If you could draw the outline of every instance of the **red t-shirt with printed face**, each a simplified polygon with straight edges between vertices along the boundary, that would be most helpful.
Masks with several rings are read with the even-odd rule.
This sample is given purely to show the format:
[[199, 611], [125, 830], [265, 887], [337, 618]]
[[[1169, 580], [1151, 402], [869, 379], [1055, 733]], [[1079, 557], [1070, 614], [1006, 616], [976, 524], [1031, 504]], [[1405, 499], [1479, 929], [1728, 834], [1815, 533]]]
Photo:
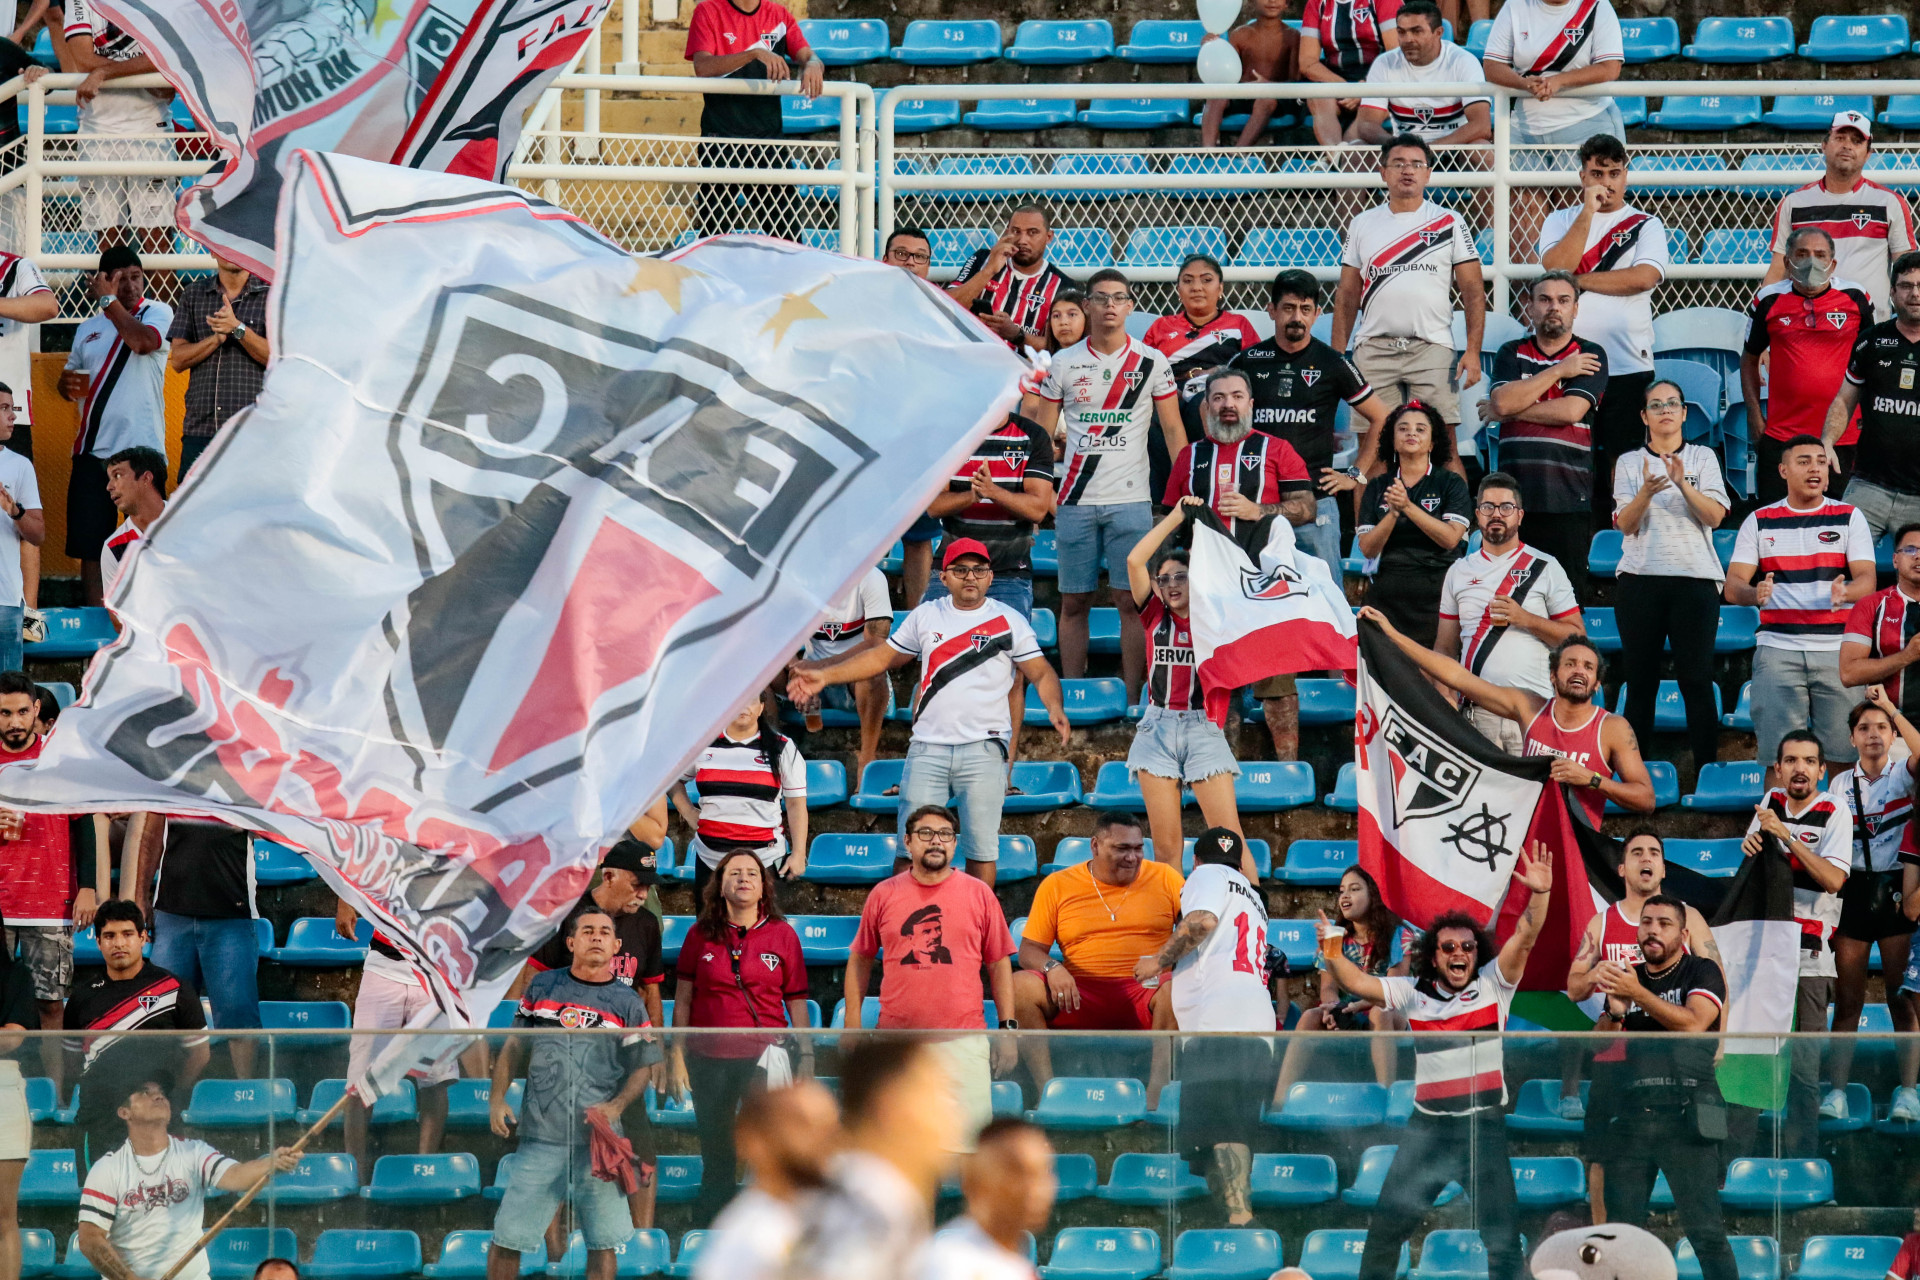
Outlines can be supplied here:
[[[788, 9], [773, 0], [762, 0], [749, 13], [730, 0], [701, 0], [690, 20], [686, 50], [689, 61], [697, 54], [728, 56], [763, 47], [785, 60], [796, 77], [812, 52], [799, 25]], [[705, 137], [770, 138], [783, 136], [778, 98], [713, 94], [704, 97], [701, 133]], [[723, 77], [759, 81], [768, 78], [766, 66], [757, 59]]]
[[886, 969], [881, 989], [880, 1029], [984, 1029], [982, 967], [1012, 956], [1014, 949], [1006, 920], [993, 890], [975, 876], [956, 870], [936, 885], [924, 885], [905, 871], [878, 885], [868, 895], [851, 951], [866, 956], [882, 956]]

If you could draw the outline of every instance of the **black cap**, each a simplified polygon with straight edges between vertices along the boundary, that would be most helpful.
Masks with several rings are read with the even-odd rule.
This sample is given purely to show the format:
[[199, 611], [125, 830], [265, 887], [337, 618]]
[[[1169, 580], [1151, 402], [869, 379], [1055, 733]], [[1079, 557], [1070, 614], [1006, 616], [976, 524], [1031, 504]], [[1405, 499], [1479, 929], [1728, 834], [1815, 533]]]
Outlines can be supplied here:
[[142, 263], [136, 250], [129, 244], [119, 244], [103, 251], [100, 255], [98, 268], [100, 272], [110, 273], [126, 267], [141, 267]]
[[662, 883], [658, 873], [657, 852], [654, 848], [629, 835], [624, 837], [609, 849], [601, 864], [602, 868], [621, 870], [633, 873], [642, 886]]
[[1222, 827], [1214, 827], [1208, 829], [1195, 839], [1194, 858], [1196, 865], [1218, 863], [1236, 867], [1240, 865], [1244, 842], [1238, 832]]

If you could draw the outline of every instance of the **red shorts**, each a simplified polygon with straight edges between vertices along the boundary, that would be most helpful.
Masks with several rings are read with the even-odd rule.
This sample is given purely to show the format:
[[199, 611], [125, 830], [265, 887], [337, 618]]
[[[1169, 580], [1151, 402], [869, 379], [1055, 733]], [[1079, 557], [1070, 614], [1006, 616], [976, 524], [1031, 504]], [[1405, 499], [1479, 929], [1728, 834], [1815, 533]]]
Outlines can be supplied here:
[[1151, 1001], [1156, 991], [1143, 986], [1132, 978], [1103, 978], [1075, 976], [1080, 998], [1080, 1008], [1072, 1011], [1062, 1010], [1048, 1022], [1049, 1029], [1080, 1030], [1146, 1031], [1152, 1028]]

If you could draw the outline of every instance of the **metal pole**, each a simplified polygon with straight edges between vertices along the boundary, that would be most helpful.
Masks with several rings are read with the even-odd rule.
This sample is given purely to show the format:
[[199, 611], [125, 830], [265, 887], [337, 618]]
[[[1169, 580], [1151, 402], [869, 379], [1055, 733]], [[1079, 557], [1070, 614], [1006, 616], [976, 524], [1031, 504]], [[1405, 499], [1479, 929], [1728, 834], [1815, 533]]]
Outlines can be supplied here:
[[1508, 91], [1496, 89], [1493, 95], [1493, 122], [1494, 180], [1492, 292], [1491, 309], [1497, 316], [1510, 314], [1508, 273], [1511, 265], [1510, 238], [1511, 216], [1511, 175], [1509, 151], [1510, 144], [1512, 101]]
[[857, 257], [860, 253], [856, 185], [862, 169], [859, 164], [857, 118], [859, 103], [852, 95], [842, 95], [839, 99], [840, 108], [838, 129], [839, 185], [839, 253]]
[[[574, 141], [577, 158], [597, 160], [600, 152], [601, 118], [601, 89], [589, 88], [584, 93], [582, 135]], [[590, 34], [582, 49], [581, 61], [596, 75], [602, 70], [601, 28], [596, 27]]]

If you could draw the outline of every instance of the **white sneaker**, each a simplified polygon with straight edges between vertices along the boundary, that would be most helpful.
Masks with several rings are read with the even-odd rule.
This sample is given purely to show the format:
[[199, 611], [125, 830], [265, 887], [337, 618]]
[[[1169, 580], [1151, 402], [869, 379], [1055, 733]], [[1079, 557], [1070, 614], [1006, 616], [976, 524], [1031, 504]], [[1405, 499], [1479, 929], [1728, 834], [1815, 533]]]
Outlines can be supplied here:
[[1819, 1113], [1820, 1119], [1845, 1120], [1849, 1117], [1845, 1091], [1836, 1088], [1828, 1091], [1821, 1103]]
[[1578, 1093], [1568, 1096], [1562, 1097], [1559, 1102], [1558, 1112], [1561, 1119], [1569, 1121], [1583, 1121], [1586, 1114], [1584, 1101]]
[[1887, 1118], [1892, 1122], [1913, 1123], [1920, 1120], [1920, 1091], [1912, 1087], [1902, 1087], [1895, 1090]]

